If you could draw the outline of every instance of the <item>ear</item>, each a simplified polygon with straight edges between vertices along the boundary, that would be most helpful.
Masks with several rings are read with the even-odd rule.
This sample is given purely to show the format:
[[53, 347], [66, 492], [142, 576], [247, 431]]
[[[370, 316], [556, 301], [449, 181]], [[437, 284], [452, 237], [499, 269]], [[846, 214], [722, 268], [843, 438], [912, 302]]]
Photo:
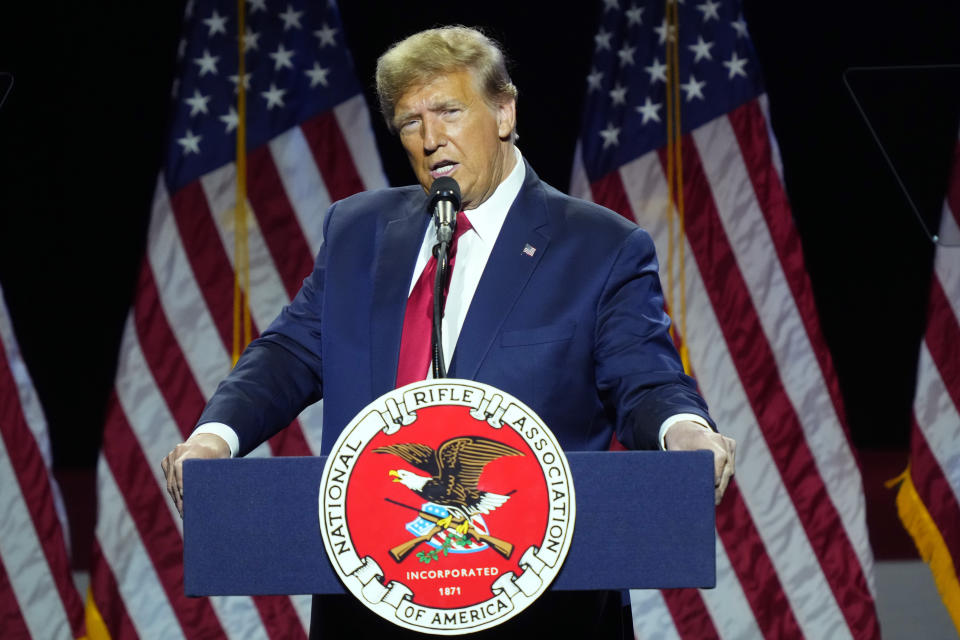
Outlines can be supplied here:
[[497, 105], [496, 112], [498, 127], [498, 135], [503, 140], [507, 139], [514, 130], [516, 123], [516, 100], [512, 98]]

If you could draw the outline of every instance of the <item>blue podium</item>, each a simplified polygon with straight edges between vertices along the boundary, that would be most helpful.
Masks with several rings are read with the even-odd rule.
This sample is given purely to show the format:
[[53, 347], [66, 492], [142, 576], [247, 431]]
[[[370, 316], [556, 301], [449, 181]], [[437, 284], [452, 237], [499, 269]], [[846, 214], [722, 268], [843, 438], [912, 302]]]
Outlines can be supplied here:
[[[561, 590], [714, 587], [716, 577], [713, 464], [710, 452], [567, 452], [576, 492], [576, 520], [573, 540], [565, 564], [550, 588]], [[201, 461], [192, 459], [184, 464], [184, 545], [185, 591], [188, 596], [341, 593], [346, 591], [331, 569], [319, 531], [318, 494], [325, 458], [308, 457]]]

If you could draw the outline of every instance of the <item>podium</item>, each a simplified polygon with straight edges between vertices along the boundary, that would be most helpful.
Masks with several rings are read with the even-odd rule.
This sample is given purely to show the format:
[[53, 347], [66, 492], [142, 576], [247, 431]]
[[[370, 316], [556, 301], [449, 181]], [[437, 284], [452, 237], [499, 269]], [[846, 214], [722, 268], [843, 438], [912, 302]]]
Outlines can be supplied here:
[[[576, 521], [572, 543], [565, 564], [550, 588], [559, 590], [714, 587], [716, 576], [713, 463], [711, 452], [571, 452], [567, 453], [576, 492]], [[188, 596], [346, 593], [327, 560], [319, 529], [318, 490], [326, 457], [215, 460], [188, 460], [184, 465], [184, 547], [185, 591]]]

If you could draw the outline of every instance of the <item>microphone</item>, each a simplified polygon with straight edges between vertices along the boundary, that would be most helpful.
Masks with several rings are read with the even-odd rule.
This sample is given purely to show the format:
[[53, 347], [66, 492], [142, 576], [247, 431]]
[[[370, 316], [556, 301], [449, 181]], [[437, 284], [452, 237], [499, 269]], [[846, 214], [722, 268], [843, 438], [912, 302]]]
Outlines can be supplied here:
[[434, 378], [446, 378], [446, 370], [442, 346], [442, 318], [446, 295], [445, 291], [449, 275], [449, 254], [455, 231], [457, 214], [461, 206], [461, 194], [459, 184], [451, 177], [445, 176], [435, 180], [430, 189], [430, 207], [436, 228], [437, 244], [434, 248], [434, 255], [437, 260], [437, 268], [434, 280], [434, 288], [431, 345], [432, 357], [432, 369]]
[[456, 218], [461, 206], [461, 196], [460, 187], [454, 178], [445, 176], [437, 179], [433, 182], [430, 191], [430, 207], [436, 228], [438, 243], [449, 245], [452, 241], [456, 225]]

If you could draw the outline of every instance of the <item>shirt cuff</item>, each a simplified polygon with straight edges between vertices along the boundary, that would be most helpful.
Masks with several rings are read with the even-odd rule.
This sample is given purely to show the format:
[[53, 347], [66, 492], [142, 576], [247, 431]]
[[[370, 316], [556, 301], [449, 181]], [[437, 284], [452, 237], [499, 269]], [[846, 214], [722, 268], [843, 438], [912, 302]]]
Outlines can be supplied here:
[[709, 430], [713, 430], [707, 421], [700, 415], [687, 413], [676, 414], [666, 419], [662, 424], [659, 431], [659, 442], [661, 450], [667, 450], [665, 442], [665, 437], [669, 429], [675, 424], [682, 421], [690, 421], [698, 424]]
[[[231, 458], [236, 457], [239, 450], [239, 439], [235, 431], [230, 427], [225, 424], [216, 422], [209, 422], [198, 426], [193, 432], [191, 436], [198, 434], [212, 434], [220, 437], [229, 445]], [[660, 432], [663, 433], [663, 427]]]

